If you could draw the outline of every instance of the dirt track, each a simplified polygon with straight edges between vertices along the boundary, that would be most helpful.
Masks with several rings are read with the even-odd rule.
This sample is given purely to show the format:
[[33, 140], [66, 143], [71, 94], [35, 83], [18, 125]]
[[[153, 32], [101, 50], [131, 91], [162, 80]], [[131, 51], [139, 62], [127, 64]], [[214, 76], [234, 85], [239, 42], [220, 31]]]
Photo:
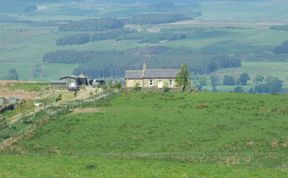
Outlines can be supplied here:
[[73, 111], [74, 114], [79, 113], [93, 113], [100, 112], [102, 111], [98, 108], [84, 108], [82, 109], [78, 108]]

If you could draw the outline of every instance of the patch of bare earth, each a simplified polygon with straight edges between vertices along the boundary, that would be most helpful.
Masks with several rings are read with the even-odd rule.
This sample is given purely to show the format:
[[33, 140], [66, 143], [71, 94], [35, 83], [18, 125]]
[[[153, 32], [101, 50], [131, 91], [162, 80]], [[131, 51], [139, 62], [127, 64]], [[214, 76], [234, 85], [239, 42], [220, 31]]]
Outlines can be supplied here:
[[7, 88], [7, 84], [14, 83], [24, 83], [24, 81], [7, 81], [3, 80], [1, 81], [0, 79], [0, 97], [10, 98], [11, 97], [17, 97], [21, 99], [29, 100], [30, 99], [34, 99], [37, 95], [37, 93], [35, 92], [30, 92], [23, 90], [16, 90], [14, 91], [10, 90]]
[[74, 110], [73, 113], [73, 114], [82, 113], [95, 113], [103, 111], [102, 110], [98, 108], [78, 108]]

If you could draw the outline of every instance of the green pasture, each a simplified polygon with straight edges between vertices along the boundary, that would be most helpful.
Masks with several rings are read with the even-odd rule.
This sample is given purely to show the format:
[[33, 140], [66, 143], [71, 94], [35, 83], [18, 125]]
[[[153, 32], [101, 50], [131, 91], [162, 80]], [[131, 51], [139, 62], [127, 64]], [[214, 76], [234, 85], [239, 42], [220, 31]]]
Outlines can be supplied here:
[[286, 132], [287, 117], [288, 113], [286, 107], [288, 99], [286, 95], [256, 95], [225, 93], [181, 93], [143, 92], [137, 93], [125, 92], [113, 99], [82, 106], [89, 108], [97, 108], [97, 112], [62, 114], [51, 120], [45, 125], [26, 136], [3, 153], [0, 157], [5, 166], [0, 168], [5, 171], [0, 171], [2, 175], [9, 177], [36, 175], [43, 176], [63, 176], [71, 173], [71, 177], [92, 176], [100, 177], [105, 174], [109, 177], [117, 175], [119, 169], [127, 171], [120, 171], [122, 177], [132, 177], [133, 175], [162, 177], [166, 175], [188, 177], [192, 175], [205, 177], [222, 176], [259, 177], [270, 174], [275, 177], [283, 177], [287, 168], [287, 156], [288, 140]]
[[[72, 74], [73, 69], [78, 66], [75, 64], [49, 64], [38, 62], [40, 63], [28, 62], [0, 62], [0, 79], [6, 76], [7, 76], [8, 70], [12, 68], [15, 68], [19, 74], [20, 80], [29, 80], [44, 81], [59, 80], [60, 77], [66, 75]], [[40, 74], [34, 77], [32, 74], [33, 69], [34, 69], [37, 64], [40, 64], [44, 74]]]
[[33, 91], [36, 92], [41, 92], [39, 91], [43, 90], [49, 86], [45, 83], [34, 82], [32, 83], [10, 83], [6, 86], [8, 90], [23, 90], [33, 92]]
[[201, 18], [205, 19], [218, 20], [235, 20], [258, 21], [273, 21], [280, 22], [278, 21], [286, 22], [288, 16], [286, 12], [288, 11], [288, 1], [278, 1], [276, 2], [271, 0], [258, 2], [259, 1], [230, 1], [224, 0], [222, 1], [216, 1], [202, 2], [200, 7], [202, 14]]
[[[248, 92], [250, 88], [254, 88], [257, 84], [258, 83], [254, 81], [257, 75], [261, 75], [265, 77], [272, 76], [273, 76], [277, 77], [283, 81], [283, 83], [282, 92], [286, 93], [288, 89], [288, 69], [287, 71], [288, 66], [288, 62], [242, 62], [242, 66], [238, 68], [222, 69], [219, 70], [209, 75], [216, 75], [219, 79], [218, 83], [219, 83], [216, 87], [218, 91], [225, 92], [233, 92], [235, 87], [239, 86], [225, 86], [221, 84], [225, 75], [231, 75], [237, 80], [242, 73], [248, 73], [250, 78], [250, 79], [247, 84], [248, 85], [242, 86], [241, 84], [242, 89], [246, 92]], [[211, 87], [208, 82], [208, 86], [204, 86], [203, 89], [206, 90], [212, 91], [212, 87]], [[209, 76], [206, 76], [208, 80], [209, 80]]]
[[200, 164], [198, 165], [187, 162], [176, 161], [174, 162], [162, 160], [126, 160], [114, 158], [89, 157], [59, 156], [54, 155], [40, 156], [14, 156], [2, 155], [0, 158], [0, 162], [5, 163], [0, 168], [0, 177], [11, 178], [50, 177], [88, 178], [93, 177], [112, 178], [116, 177], [123, 178], [131, 178], [138, 177], [142, 178], [151, 177], [187, 178], [194, 177], [250, 177], [258, 178], [267, 177], [285, 177], [287, 173], [286, 169], [280, 170], [264, 168], [247, 168], [227, 166], [223, 165], [219, 166], [208, 164]]
[[208, 93], [124, 93], [111, 100], [103, 101], [99, 103], [81, 106], [100, 108], [100, 112], [90, 113], [72, 113], [59, 116], [37, 130], [12, 147], [0, 156], [0, 161], [5, 164], [0, 168], [2, 177], [57, 177], [61, 176], [78, 177], [138, 177], [247, 177], [284, 177], [287, 173], [287, 146], [288, 142], [285, 128], [287, 115], [287, 100], [286, 95], [259, 95]]
[[265, 76], [276, 76], [278, 77], [285, 82], [287, 82], [288, 74], [288, 62], [242, 62], [242, 66], [239, 68], [226, 69], [222, 69], [212, 74], [215, 74], [221, 77], [222, 77], [225, 75], [231, 75], [236, 77], [237, 76], [239, 77], [241, 73], [247, 72], [250, 76], [250, 78], [255, 79], [256, 75], [259, 74]]

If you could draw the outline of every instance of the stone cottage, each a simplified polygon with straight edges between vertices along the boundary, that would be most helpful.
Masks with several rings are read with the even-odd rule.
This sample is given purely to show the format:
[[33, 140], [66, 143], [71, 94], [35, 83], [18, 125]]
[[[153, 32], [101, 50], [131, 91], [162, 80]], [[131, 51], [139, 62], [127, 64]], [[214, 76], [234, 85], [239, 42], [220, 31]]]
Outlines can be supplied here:
[[180, 69], [148, 69], [146, 63], [144, 63], [143, 68], [142, 70], [129, 70], [125, 71], [125, 84], [127, 88], [130, 88], [138, 86], [142, 88], [161, 88], [165, 87], [172, 88], [176, 88], [177, 86], [176, 82], [175, 81], [177, 75], [180, 71]]

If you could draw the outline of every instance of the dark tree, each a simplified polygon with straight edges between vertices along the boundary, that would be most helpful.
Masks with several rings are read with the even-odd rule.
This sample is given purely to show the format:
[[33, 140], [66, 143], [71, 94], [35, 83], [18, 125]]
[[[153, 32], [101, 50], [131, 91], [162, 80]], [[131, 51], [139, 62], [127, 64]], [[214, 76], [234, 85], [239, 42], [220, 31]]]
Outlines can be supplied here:
[[283, 85], [283, 81], [281, 80], [277, 77], [270, 76], [265, 79], [265, 83], [263, 84], [258, 85], [255, 87], [255, 91], [258, 93], [277, 93], [281, 91]]
[[257, 74], [255, 80], [257, 82], [263, 82], [264, 80], [264, 76], [263, 76], [259, 74]]
[[176, 82], [178, 86], [182, 88], [182, 91], [185, 91], [188, 87], [190, 84], [190, 73], [188, 69], [188, 66], [185, 64], [184, 63], [181, 67], [180, 71], [177, 75], [176, 78]]
[[238, 87], [240, 86], [234, 88], [234, 92], [239, 93], [243, 93], [244, 92], [242, 87]]
[[210, 78], [210, 83], [212, 87], [217, 85], [217, 83], [219, 80], [219, 78], [215, 75], [211, 75]]
[[249, 73], [242, 73], [239, 78], [239, 83], [242, 85], [247, 85], [247, 81], [251, 79], [250, 78], [248, 74]]
[[255, 92], [253, 88], [250, 88], [248, 91], [249, 94], [254, 94]]
[[232, 86], [235, 85], [236, 82], [234, 77], [229, 75], [225, 75], [223, 80], [223, 84], [228, 86]]
[[8, 74], [5, 78], [5, 79], [10, 80], [19, 80], [19, 75], [16, 69], [9, 69]]

